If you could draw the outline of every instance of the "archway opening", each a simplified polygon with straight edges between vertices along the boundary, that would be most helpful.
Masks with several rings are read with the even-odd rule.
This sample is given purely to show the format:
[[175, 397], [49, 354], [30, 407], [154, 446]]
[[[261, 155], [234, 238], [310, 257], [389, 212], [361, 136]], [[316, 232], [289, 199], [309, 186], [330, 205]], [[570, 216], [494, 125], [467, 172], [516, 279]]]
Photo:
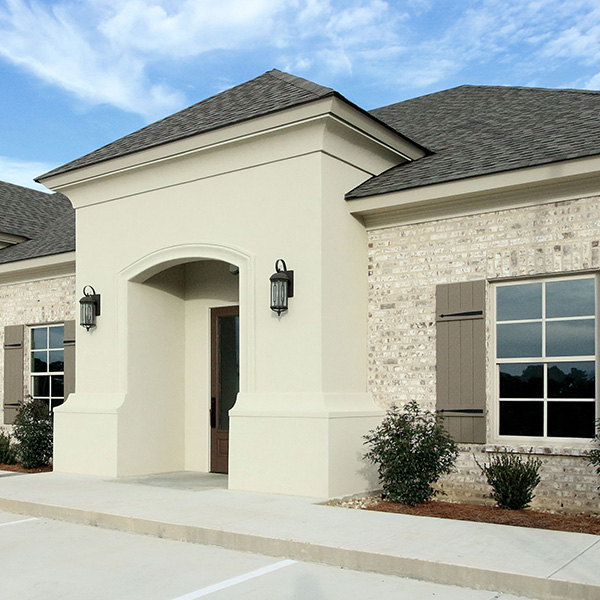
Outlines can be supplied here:
[[125, 443], [135, 448], [121, 455], [122, 460], [131, 463], [121, 465], [123, 472], [210, 471], [211, 467], [211, 400], [214, 396], [211, 384], [213, 358], [211, 328], [211, 312], [214, 308], [237, 306], [239, 302], [239, 282], [238, 267], [220, 260], [194, 258], [157, 265], [128, 282], [127, 305], [128, 320], [127, 333], [127, 400], [120, 409], [119, 425], [128, 428], [128, 439]]

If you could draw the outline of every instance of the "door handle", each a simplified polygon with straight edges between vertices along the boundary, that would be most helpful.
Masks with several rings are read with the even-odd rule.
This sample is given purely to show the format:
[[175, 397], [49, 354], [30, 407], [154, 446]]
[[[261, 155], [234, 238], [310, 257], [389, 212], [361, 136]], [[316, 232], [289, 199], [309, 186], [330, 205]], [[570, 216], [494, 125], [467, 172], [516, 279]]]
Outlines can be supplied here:
[[216, 428], [216, 398], [212, 396], [211, 400], [210, 417], [211, 428]]

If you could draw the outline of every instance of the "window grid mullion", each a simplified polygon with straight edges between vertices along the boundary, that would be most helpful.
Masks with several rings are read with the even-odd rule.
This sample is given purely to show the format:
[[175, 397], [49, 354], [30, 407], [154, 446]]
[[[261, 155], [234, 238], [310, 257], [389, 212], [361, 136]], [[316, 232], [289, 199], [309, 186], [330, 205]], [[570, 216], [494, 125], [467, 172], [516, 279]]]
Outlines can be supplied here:
[[[549, 403], [554, 402], [565, 402], [565, 397], [549, 399], [549, 371], [550, 363], [590, 362], [594, 364], [594, 373], [596, 373], [598, 363], [600, 331], [597, 315], [598, 309], [597, 299], [600, 286], [597, 275], [594, 279], [594, 315], [580, 315], [565, 317], [547, 317], [547, 281], [541, 281], [542, 287], [541, 301], [542, 305], [542, 311], [541, 318], [527, 319], [516, 319], [509, 321], [501, 321], [495, 320], [495, 327], [496, 331], [499, 324], [512, 323], [541, 323], [542, 344], [541, 357], [524, 357], [496, 358], [496, 399], [500, 402], [500, 372], [502, 364], [537, 363], [541, 364], [543, 376], [543, 437], [548, 438], [549, 418]], [[547, 350], [547, 322], [563, 322], [576, 320], [594, 320], [595, 342], [594, 355], [562, 356], [549, 356]], [[596, 409], [596, 417], [600, 411], [600, 383], [596, 377], [595, 398], [568, 398], [572, 401], [582, 403], [594, 402]], [[519, 400], [515, 398], [505, 398], [504, 401]], [[495, 301], [495, 309], [497, 312], [497, 305]], [[516, 283], [511, 285], [521, 285]], [[571, 279], [579, 279], [575, 277]]]

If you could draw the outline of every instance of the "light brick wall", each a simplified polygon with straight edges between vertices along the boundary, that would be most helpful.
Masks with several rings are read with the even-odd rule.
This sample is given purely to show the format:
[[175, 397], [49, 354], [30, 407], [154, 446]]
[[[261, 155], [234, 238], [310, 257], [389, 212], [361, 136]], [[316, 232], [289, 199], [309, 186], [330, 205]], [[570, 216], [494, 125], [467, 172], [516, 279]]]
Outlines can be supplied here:
[[[439, 284], [482, 279], [493, 280], [537, 275], [579, 272], [600, 269], [600, 202], [598, 197], [582, 199], [374, 230], [369, 232], [369, 358], [368, 362], [370, 390], [380, 406], [401, 405], [414, 398], [425, 408], [435, 409], [436, 386], [435, 325], [435, 287]], [[544, 455], [544, 496], [553, 497], [543, 505], [575, 510], [582, 506], [600, 511], [600, 504], [596, 488], [600, 483], [582, 457], [561, 455], [572, 453], [569, 449], [543, 447], [537, 450]], [[451, 489], [454, 500], [471, 496], [481, 478], [479, 470], [473, 470], [469, 451], [461, 457], [459, 471], [445, 487]], [[566, 488], [564, 483], [569, 476], [578, 480]], [[488, 408], [491, 402], [490, 383], [488, 376]]]
[[[29, 385], [28, 368], [28, 359], [29, 339], [27, 326], [55, 323], [61, 323], [67, 320], [75, 319], [76, 310], [75, 287], [75, 276], [66, 276], [14, 284], [0, 285], [0, 398], [4, 398], [4, 358], [3, 354], [4, 338], [4, 326], [9, 325], [26, 325], [24, 344], [25, 359], [24, 386], [25, 394], [27, 394]], [[4, 421], [0, 402], [0, 428]]]
[[[535, 490], [535, 495], [531, 507], [536, 509], [575, 513], [593, 513], [600, 514], [600, 494], [597, 488], [600, 484], [600, 479], [591, 465], [581, 457], [580, 453], [575, 450], [569, 455], [568, 450], [546, 448], [548, 455], [540, 447], [533, 456], [541, 461], [540, 473], [541, 481]], [[447, 495], [438, 496], [445, 500], [483, 504], [494, 504], [491, 495], [491, 489], [476, 462], [483, 464], [489, 462], [491, 456], [490, 452], [501, 447], [474, 445], [461, 445], [455, 472], [442, 478], [437, 487]], [[528, 448], [521, 447], [512, 449], [522, 453], [523, 458], [527, 459]]]

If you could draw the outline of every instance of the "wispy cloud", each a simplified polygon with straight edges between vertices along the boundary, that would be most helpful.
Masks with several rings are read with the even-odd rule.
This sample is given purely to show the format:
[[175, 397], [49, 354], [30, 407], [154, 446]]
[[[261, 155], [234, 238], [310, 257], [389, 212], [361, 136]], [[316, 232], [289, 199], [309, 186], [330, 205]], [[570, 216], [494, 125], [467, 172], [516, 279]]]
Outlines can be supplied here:
[[[446, 0], [173, 0], [50, 0], [0, 0], [0, 56], [87, 102], [95, 104], [104, 103], [141, 115], [149, 120], [181, 108], [187, 101], [177, 80], [168, 78], [169, 65], [185, 59], [191, 65], [210, 53], [225, 52], [243, 62], [248, 51], [267, 56], [271, 64], [331, 84], [346, 78], [360, 78], [365, 85], [398, 86], [415, 90], [447, 81], [474, 67], [493, 72], [495, 66], [511, 84], [535, 80], [540, 71], [562, 70], [574, 62], [587, 67], [587, 76], [579, 85], [595, 85], [600, 77], [600, 11], [595, 0], [473, 0], [451, 3]], [[161, 80], [154, 77], [155, 68], [161, 72]]]
[[102, 0], [85, 4], [65, 1], [55, 3], [49, 6], [35, 1], [5, 0], [5, 10], [0, 12], [0, 54], [12, 62], [23, 67], [43, 80], [60, 87], [85, 101], [96, 104], [105, 103], [152, 118], [179, 107], [184, 101], [182, 94], [163, 84], [151, 82], [147, 76], [145, 60], [134, 52], [123, 52], [98, 30], [98, 21], [109, 7]]
[[41, 162], [23, 161], [16, 159], [0, 156], [0, 180], [31, 188], [48, 192], [49, 190], [43, 186], [34, 182], [34, 178], [50, 170], [53, 166]]

